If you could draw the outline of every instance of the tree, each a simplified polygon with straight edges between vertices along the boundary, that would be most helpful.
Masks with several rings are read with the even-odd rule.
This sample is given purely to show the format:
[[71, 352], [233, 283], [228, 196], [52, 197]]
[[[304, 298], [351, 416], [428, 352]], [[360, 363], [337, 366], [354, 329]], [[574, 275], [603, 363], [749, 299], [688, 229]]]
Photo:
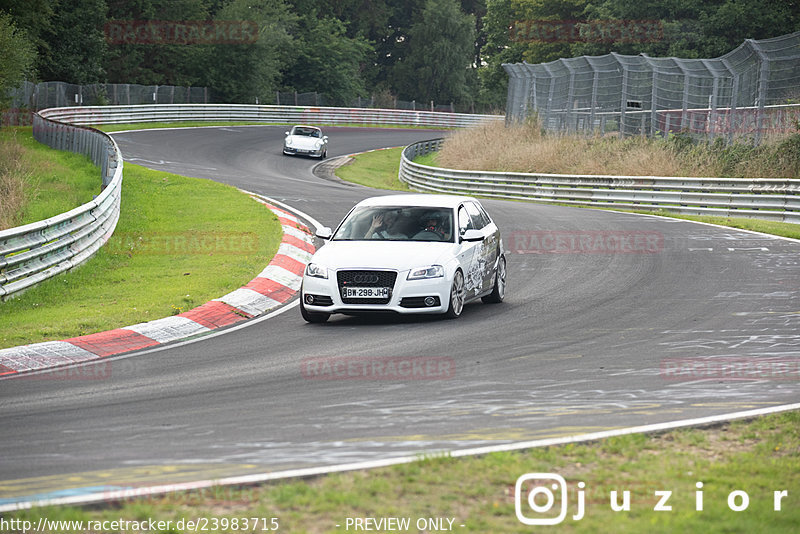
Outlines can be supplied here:
[[41, 55], [38, 64], [38, 76], [45, 81], [61, 81], [77, 84], [97, 83], [106, 79], [103, 67], [106, 45], [103, 28], [107, 6], [104, 0], [57, 0], [52, 4], [53, 10], [52, 23], [42, 32], [41, 37], [46, 44], [46, 54]]
[[502, 63], [518, 63], [524, 61], [531, 63], [540, 63], [573, 56], [573, 46], [568, 36], [553, 35], [544, 39], [537, 39], [536, 29], [551, 23], [567, 22], [584, 19], [584, 14], [589, 0], [488, 0], [484, 23], [486, 34], [486, 44], [482, 52], [487, 65], [479, 74], [481, 83], [480, 98], [482, 103], [498, 106], [505, 102], [508, 77], [502, 67]]
[[368, 42], [359, 36], [353, 38], [347, 37], [344, 23], [333, 17], [318, 18], [312, 11], [300, 19], [295, 36], [295, 43], [291, 57], [293, 61], [285, 66], [283, 85], [300, 92], [318, 91], [327, 97], [329, 104], [340, 105], [349, 105], [357, 96], [365, 96], [365, 86], [361, 70], [372, 50]]
[[272, 102], [280, 81], [281, 73], [289, 58], [295, 53], [294, 40], [291, 33], [297, 24], [297, 17], [282, 0], [233, 0], [219, 10], [216, 21], [248, 21], [258, 27], [255, 42], [239, 44], [217, 44], [210, 47], [204, 79], [208, 82], [217, 101], [239, 103]]
[[[133, 83], [147, 85], [205, 85], [205, 62], [212, 45], [182, 40], [174, 29], [185, 23], [191, 24], [207, 20], [209, 15], [204, 0], [108, 0], [109, 7], [106, 24], [109, 46], [105, 61], [107, 80], [112, 83]], [[136, 24], [153, 26], [133, 30]]]
[[35, 58], [35, 47], [28, 39], [24, 32], [18, 29], [13, 22], [10, 15], [0, 12], [0, 48], [3, 52], [0, 56], [0, 108], [7, 107], [10, 101], [9, 91], [17, 88], [32, 71]]
[[27, 0], [23, 2], [16, 0], [0, 0], [0, 13], [4, 12], [8, 14], [16, 27], [24, 33], [26, 38], [33, 46], [36, 52], [36, 58], [34, 62], [34, 71], [31, 76], [36, 77], [37, 64], [49, 54], [49, 45], [42, 37], [44, 33], [52, 29], [52, 19], [53, 13], [52, 0]]
[[401, 98], [412, 99], [412, 98], [445, 103], [462, 100], [470, 96], [467, 81], [467, 71], [472, 62], [475, 37], [475, 24], [473, 15], [464, 14], [455, 0], [428, 0], [418, 21], [413, 24], [408, 34], [408, 52], [401, 62], [395, 67], [395, 84]]

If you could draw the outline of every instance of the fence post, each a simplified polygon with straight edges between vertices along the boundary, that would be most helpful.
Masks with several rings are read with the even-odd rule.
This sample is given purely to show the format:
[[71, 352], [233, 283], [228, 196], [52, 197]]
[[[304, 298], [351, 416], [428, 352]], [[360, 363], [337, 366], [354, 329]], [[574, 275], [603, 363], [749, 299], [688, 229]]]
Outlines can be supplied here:
[[[595, 126], [595, 120], [597, 104], [597, 98], [599, 82], [599, 77], [600, 71], [598, 71], [593, 62], [589, 59], [586, 60], [592, 69], [593, 73], [592, 91], [589, 129], [594, 134]], [[601, 128], [601, 136], [604, 132]]]
[[[560, 61], [569, 72], [569, 78], [568, 93], [566, 105], [566, 129], [568, 133], [571, 131], [577, 131], [577, 117], [574, 111], [574, 96], [575, 74], [574, 68], [568, 62], [562, 59]], [[574, 129], [573, 126], [573, 121], [574, 123]]]
[[760, 144], [763, 131], [763, 126], [765, 103], [767, 97], [769, 78], [769, 60], [760, 47], [753, 39], [747, 39], [746, 42], [753, 50], [758, 58], [758, 77], [759, 75], [758, 84], [757, 108], [756, 117], [756, 132], [755, 145]]

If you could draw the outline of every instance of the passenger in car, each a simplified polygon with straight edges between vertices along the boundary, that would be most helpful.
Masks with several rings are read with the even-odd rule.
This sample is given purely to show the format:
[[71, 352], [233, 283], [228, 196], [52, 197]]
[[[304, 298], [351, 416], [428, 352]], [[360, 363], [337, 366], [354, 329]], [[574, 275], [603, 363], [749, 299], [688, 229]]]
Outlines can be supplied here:
[[365, 235], [365, 239], [407, 240], [409, 236], [401, 231], [403, 224], [401, 217], [394, 211], [390, 211], [382, 214], [377, 214], [373, 216], [371, 225]]

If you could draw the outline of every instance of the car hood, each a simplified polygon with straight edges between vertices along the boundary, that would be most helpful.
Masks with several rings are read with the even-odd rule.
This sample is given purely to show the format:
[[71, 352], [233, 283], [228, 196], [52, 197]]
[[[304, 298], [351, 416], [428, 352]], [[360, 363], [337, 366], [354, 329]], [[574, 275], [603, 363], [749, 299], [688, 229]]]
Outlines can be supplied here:
[[444, 265], [447, 259], [452, 255], [455, 244], [442, 242], [370, 241], [333, 241], [326, 244], [316, 252], [311, 261], [331, 269], [394, 269], [402, 271], [434, 264]]
[[291, 135], [286, 137], [286, 141], [287, 143], [291, 142], [292, 147], [311, 149], [315, 149], [318, 142], [321, 143], [323, 139], [313, 137], [305, 136], [301, 136]]

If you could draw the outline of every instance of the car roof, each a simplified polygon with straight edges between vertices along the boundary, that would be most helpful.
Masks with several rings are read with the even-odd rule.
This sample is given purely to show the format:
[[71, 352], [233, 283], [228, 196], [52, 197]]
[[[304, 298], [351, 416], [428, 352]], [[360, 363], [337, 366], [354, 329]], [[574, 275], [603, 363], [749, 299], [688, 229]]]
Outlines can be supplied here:
[[412, 194], [395, 194], [368, 198], [363, 200], [356, 205], [361, 206], [408, 206], [441, 207], [454, 208], [466, 201], [477, 201], [473, 197], [457, 195]]
[[321, 130], [319, 127], [308, 125], [299, 124], [295, 125], [291, 128], [308, 128], [310, 129]]

